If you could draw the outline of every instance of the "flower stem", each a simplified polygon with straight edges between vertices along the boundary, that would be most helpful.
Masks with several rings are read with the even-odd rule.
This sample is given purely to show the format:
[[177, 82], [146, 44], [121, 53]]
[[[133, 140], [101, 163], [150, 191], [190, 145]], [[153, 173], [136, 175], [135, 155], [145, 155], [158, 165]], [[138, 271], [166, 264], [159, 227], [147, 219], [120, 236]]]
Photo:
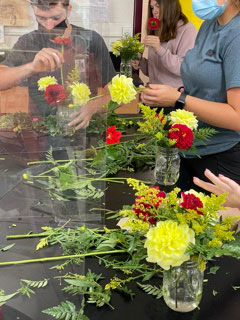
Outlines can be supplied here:
[[12, 265], [25, 264], [41, 262], [46, 262], [62, 260], [73, 259], [77, 258], [94, 256], [110, 254], [125, 253], [127, 253], [127, 250], [112, 250], [114, 251], [95, 252], [88, 253], [75, 255], [61, 256], [54, 257], [42, 258], [27, 260], [10, 261], [4, 262], [0, 262], [0, 267], [3, 266]]

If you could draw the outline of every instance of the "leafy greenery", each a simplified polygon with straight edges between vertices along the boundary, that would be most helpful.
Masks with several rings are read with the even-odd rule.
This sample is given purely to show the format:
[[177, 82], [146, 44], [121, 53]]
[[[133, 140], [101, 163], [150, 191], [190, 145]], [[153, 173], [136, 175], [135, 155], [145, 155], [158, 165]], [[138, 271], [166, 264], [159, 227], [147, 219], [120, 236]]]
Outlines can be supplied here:
[[156, 299], [160, 299], [163, 296], [162, 287], [158, 288], [160, 287], [153, 286], [149, 284], [145, 285], [138, 282], [137, 281], [138, 286], [146, 292], [147, 294], [155, 296]]
[[67, 300], [64, 302], [63, 302], [59, 305], [52, 308], [47, 309], [41, 312], [43, 312], [43, 313], [51, 316], [56, 319], [75, 320], [87, 320], [89, 319], [85, 316], [81, 314], [81, 311], [76, 311], [76, 309], [75, 305], [71, 302]]

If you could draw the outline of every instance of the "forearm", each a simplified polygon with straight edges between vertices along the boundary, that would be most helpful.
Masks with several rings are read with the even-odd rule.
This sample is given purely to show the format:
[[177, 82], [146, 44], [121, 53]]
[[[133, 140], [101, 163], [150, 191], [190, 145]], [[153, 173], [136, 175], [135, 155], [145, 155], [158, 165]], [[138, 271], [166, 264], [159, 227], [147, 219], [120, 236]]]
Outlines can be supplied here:
[[232, 130], [240, 131], [240, 110], [237, 112], [230, 104], [213, 102], [197, 98], [191, 96], [187, 96], [186, 101], [185, 110], [193, 112], [197, 117], [200, 120], [204, 122], [213, 126], [219, 127]]
[[0, 90], [6, 90], [13, 87], [18, 85], [19, 83], [33, 74], [32, 68], [30, 63], [17, 67], [12, 67], [0, 66]]

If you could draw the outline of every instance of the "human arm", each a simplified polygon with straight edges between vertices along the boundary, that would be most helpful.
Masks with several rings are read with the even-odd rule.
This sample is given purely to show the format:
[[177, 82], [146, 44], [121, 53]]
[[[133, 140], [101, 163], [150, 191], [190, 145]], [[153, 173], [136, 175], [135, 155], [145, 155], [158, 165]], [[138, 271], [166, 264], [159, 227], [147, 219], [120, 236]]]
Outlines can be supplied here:
[[[238, 88], [232, 88], [227, 91], [227, 103], [221, 103], [209, 101], [202, 99], [197, 98], [187, 95], [185, 102], [186, 102], [184, 109], [188, 111], [192, 112], [196, 115], [198, 119], [210, 125], [227, 129], [232, 130], [240, 131], [240, 87]], [[142, 101], [147, 104], [153, 106], [163, 105], [166, 106], [174, 106], [180, 95], [180, 92], [175, 88], [165, 85], [161, 85], [149, 84], [150, 89], [146, 89], [142, 92], [141, 97]]]
[[177, 31], [177, 35], [175, 39], [172, 39], [167, 42], [166, 45], [161, 45], [160, 41], [158, 36], [147, 36], [145, 39], [144, 44], [153, 48], [149, 54], [149, 59], [154, 59], [152, 60], [156, 63], [156, 67], [161, 64], [161, 69], [167, 70], [165, 72], [180, 77], [180, 67], [184, 58], [186, 54], [189, 49], [193, 48], [197, 34], [196, 28], [190, 23], [183, 25], [178, 27]]
[[23, 65], [14, 67], [9, 67], [5, 65], [0, 65], [0, 90], [5, 90], [15, 86], [25, 79], [35, 74], [46, 71], [52, 72], [59, 68], [64, 61], [63, 55], [57, 50], [50, 48], [44, 48], [37, 53], [32, 61]]
[[208, 182], [206, 182], [196, 177], [194, 177], [193, 182], [198, 186], [208, 191], [216, 194], [217, 195], [223, 194], [224, 193], [228, 193], [227, 200], [226, 198], [225, 206], [235, 208], [239, 208], [240, 210], [240, 187], [237, 183], [230, 179], [222, 175], [217, 176], [213, 174], [210, 170], [206, 169], [204, 173], [205, 175], [212, 183]]

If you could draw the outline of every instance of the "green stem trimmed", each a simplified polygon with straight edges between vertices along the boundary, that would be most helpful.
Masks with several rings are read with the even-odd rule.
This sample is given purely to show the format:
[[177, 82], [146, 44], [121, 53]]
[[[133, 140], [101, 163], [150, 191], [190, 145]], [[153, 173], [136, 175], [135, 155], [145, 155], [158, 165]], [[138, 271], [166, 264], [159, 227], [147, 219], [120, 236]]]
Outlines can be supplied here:
[[114, 251], [95, 252], [83, 254], [73, 255], [65, 256], [61, 256], [53, 257], [43, 258], [28, 260], [9, 261], [5, 262], [0, 262], [0, 267], [3, 266], [13, 265], [24, 264], [42, 262], [46, 262], [63, 260], [79, 258], [83, 257], [87, 257], [94, 256], [110, 254], [123, 253], [127, 253], [127, 250], [112, 250]]

